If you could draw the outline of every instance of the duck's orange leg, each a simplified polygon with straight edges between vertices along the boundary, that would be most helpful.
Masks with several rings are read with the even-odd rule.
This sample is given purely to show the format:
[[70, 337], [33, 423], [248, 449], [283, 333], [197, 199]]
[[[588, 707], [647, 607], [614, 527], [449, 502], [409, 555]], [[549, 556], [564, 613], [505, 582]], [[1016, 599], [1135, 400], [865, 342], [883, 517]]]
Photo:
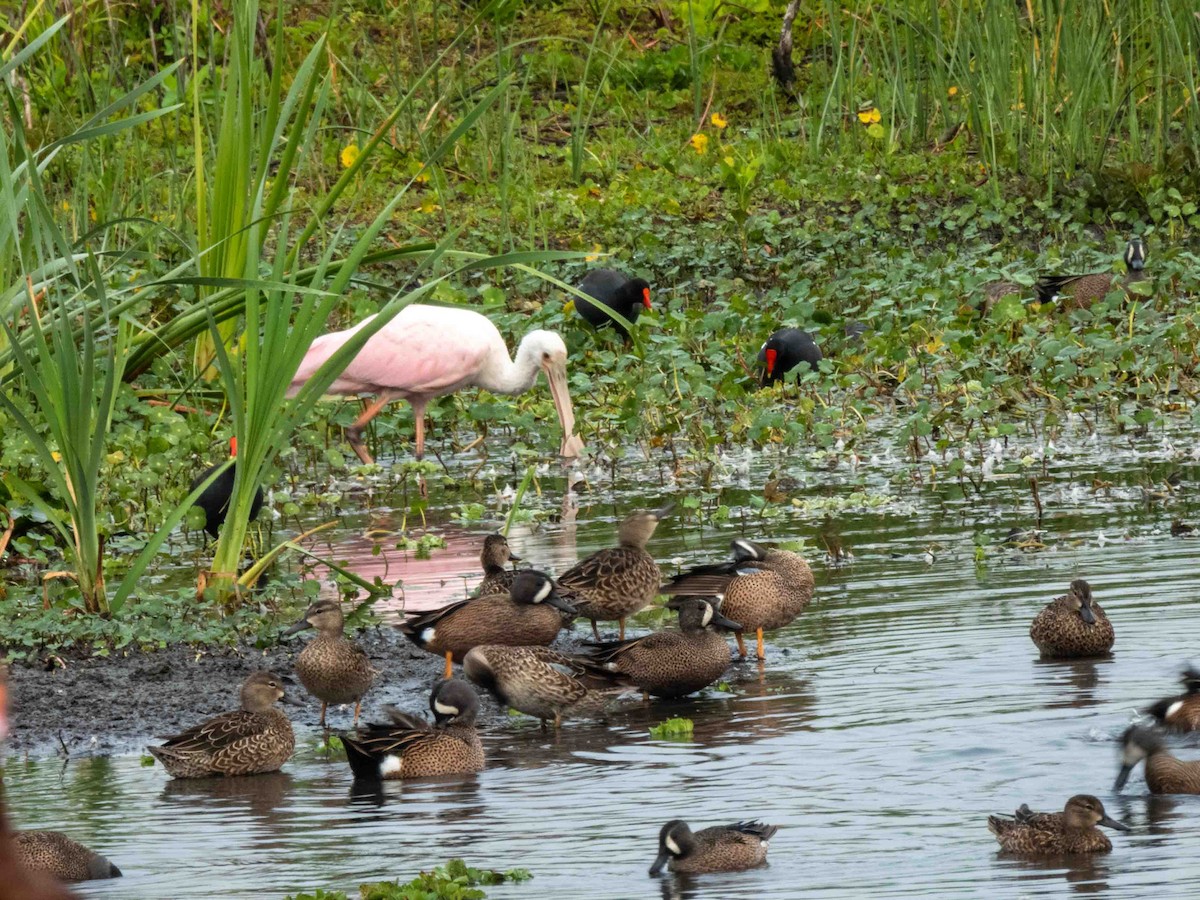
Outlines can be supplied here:
[[757, 659], [761, 661], [765, 659], [764, 643], [763, 636], [763, 628], [757, 628]]
[[742, 631], [737, 631], [735, 634], [739, 655], [743, 660], [747, 656], [747, 652]]
[[327, 703], [324, 701], [322, 701], [320, 717], [319, 724], [322, 728], [326, 726], [326, 719]]
[[444, 677], [448, 680], [453, 678], [453, 653], [448, 651], [445, 655], [445, 672]]
[[620, 617], [618, 621], [619, 623], [619, 640], [624, 641], [625, 639], [625, 617]]
[[357, 728], [360, 715], [361, 705], [361, 697], [355, 703], [353, 726], [356, 730]]

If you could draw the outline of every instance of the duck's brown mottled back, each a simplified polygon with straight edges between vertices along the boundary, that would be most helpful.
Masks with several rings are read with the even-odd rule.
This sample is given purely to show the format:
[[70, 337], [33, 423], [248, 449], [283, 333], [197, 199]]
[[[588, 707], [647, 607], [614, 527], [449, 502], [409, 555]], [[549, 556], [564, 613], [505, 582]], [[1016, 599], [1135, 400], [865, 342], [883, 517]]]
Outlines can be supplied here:
[[47, 873], [62, 881], [73, 882], [120, 877], [121, 871], [107, 859], [61, 833], [52, 831], [25, 831], [14, 834], [17, 860], [28, 870]]
[[320, 725], [325, 726], [327, 706], [354, 702], [354, 724], [358, 722], [362, 698], [372, 685], [378, 673], [363, 650], [344, 635], [344, 617], [339, 601], [327, 597], [312, 604], [306, 612], [305, 617], [290, 628], [285, 634], [292, 634], [310, 627], [318, 631], [317, 637], [310, 641], [295, 661], [295, 672], [307, 691], [321, 701]]
[[1111, 650], [1115, 640], [1114, 629], [1103, 609], [1093, 599], [1090, 585], [1080, 578], [1072, 582], [1068, 593], [1057, 598], [1040, 611], [1031, 624], [1030, 637], [1045, 658], [1079, 658], [1105, 655]]
[[1059, 855], [1109, 852], [1112, 848], [1111, 842], [1096, 826], [1101, 825], [1127, 832], [1127, 827], [1108, 816], [1100, 800], [1091, 795], [1077, 795], [1069, 798], [1062, 813], [1034, 813], [1026, 806], [1021, 806], [1013, 817], [995, 815], [988, 817], [988, 826], [1004, 851], [1024, 855]]

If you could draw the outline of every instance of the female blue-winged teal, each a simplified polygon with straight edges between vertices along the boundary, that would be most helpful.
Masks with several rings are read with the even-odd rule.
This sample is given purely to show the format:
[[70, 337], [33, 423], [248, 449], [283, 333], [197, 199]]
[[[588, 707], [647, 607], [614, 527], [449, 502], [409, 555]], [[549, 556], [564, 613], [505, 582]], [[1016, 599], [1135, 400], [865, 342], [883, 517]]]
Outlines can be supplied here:
[[601, 550], [587, 557], [559, 577], [558, 583], [572, 595], [572, 602], [581, 616], [590, 620], [595, 640], [600, 640], [597, 621], [619, 621], [619, 639], [624, 640], [626, 618], [650, 605], [657, 594], [661, 576], [657, 563], [645, 548], [661, 519], [668, 515], [673, 503], [657, 510], [633, 514], [620, 524], [618, 536], [619, 547]]
[[600, 714], [624, 688], [596, 686], [583, 677], [591, 669], [577, 659], [546, 647], [535, 646], [517, 647], [483, 645], [471, 649], [466, 655], [463, 666], [465, 676], [491, 693], [507, 706], [545, 721], [552, 720], [557, 729], [564, 717], [581, 717]]
[[1093, 600], [1092, 591], [1088, 582], [1078, 579], [1071, 582], [1068, 593], [1055, 599], [1040, 611], [1031, 623], [1030, 636], [1044, 658], [1080, 658], [1106, 655], [1111, 649], [1115, 639], [1113, 626], [1100, 606]]
[[14, 834], [16, 857], [20, 865], [30, 871], [47, 873], [64, 882], [73, 882], [120, 877], [122, 873], [112, 862], [61, 833], [52, 831], [21, 831]]
[[660, 697], [680, 697], [702, 689], [718, 680], [728, 668], [731, 660], [728, 643], [715, 629], [737, 630], [742, 626], [721, 614], [716, 599], [701, 597], [675, 597], [667, 605], [679, 612], [680, 631], [662, 631], [624, 641], [595, 644], [586, 659], [619, 677], [622, 683], [638, 687], [645, 693]]
[[1095, 273], [1082, 275], [1044, 276], [1038, 279], [1035, 288], [1038, 300], [1042, 302], [1058, 302], [1064, 310], [1086, 309], [1117, 288], [1126, 289], [1132, 284], [1145, 278], [1144, 267], [1147, 255], [1144, 241], [1139, 237], [1135, 237], [1127, 243], [1124, 258], [1127, 271], [1123, 277], [1118, 279], [1111, 272]]
[[517, 574], [515, 570], [508, 568], [508, 562], [520, 562], [522, 558], [512, 553], [506, 538], [499, 533], [486, 536], [481, 553], [481, 562], [485, 576], [475, 591], [475, 596], [482, 596], [510, 591]]
[[1158, 730], [1139, 726], [1131, 726], [1122, 737], [1122, 765], [1114, 786], [1115, 792], [1122, 789], [1132, 771], [1138, 763], [1144, 761], [1147, 784], [1152, 794], [1200, 794], [1200, 761], [1181, 761], [1165, 749], [1162, 733]]
[[471, 648], [484, 644], [497, 644], [509, 646], [550, 645], [564, 625], [560, 612], [575, 613], [573, 606], [558, 595], [555, 583], [547, 574], [533, 570], [520, 571], [510, 591], [459, 601], [442, 608], [415, 616], [396, 627], [415, 644], [428, 652], [446, 656], [446, 679], [453, 677], [452, 662], [461, 662]]
[[1080, 794], [1069, 798], [1062, 813], [1033, 813], [1027, 805], [1022, 805], [1012, 817], [997, 815], [989, 816], [987, 825], [1004, 851], [1025, 855], [1055, 855], [1109, 852], [1112, 848], [1111, 841], [1096, 827], [1100, 825], [1122, 831], [1129, 831], [1128, 827], [1108, 816], [1100, 800], [1093, 796]]
[[1191, 731], [1200, 730], [1200, 671], [1189, 668], [1182, 673], [1181, 681], [1185, 688], [1185, 693], [1159, 701], [1145, 711], [1154, 717], [1159, 723], [1168, 728], [1179, 731]]
[[363, 650], [344, 636], [344, 615], [338, 600], [326, 598], [315, 602], [306, 610], [305, 617], [285, 631], [285, 635], [290, 635], [311, 627], [317, 630], [318, 636], [310, 641], [297, 658], [294, 665], [296, 673], [306, 690], [321, 701], [320, 726], [325, 727], [327, 706], [354, 702], [354, 726], [358, 723], [362, 697], [372, 685], [378, 673]]
[[167, 740], [163, 745], [147, 748], [163, 765], [172, 777], [189, 778], [223, 775], [240, 776], [277, 771], [293, 754], [295, 743], [293, 729], [286, 715], [273, 706], [285, 697], [281, 679], [269, 672], [256, 672], [248, 678], [241, 690], [241, 709], [219, 715]]
[[407, 715], [389, 707], [387, 711], [393, 720], [393, 724], [372, 724], [360, 729], [356, 737], [342, 736], [348, 760], [356, 780], [372, 781], [476, 773], [485, 768], [483, 748], [475, 724], [479, 706], [478, 696], [468, 684], [460, 680], [440, 681], [431, 692], [430, 707], [436, 720], [432, 726], [415, 717]]
[[[814, 577], [806, 561], [796, 553], [771, 548], [743, 539], [732, 541], [733, 561], [700, 566], [683, 573], [660, 590], [667, 595], [724, 595], [720, 610], [730, 618], [742, 624], [744, 630], [754, 630], [757, 640], [757, 659], [765, 659], [763, 632], [786, 626], [804, 611], [814, 594]], [[747, 654], [742, 630], [735, 634], [740, 656], [744, 658]]]
[[740, 822], [724, 826], [713, 826], [694, 833], [683, 820], [676, 819], [666, 823], [660, 831], [658, 855], [649, 871], [650, 876], [658, 875], [668, 863], [671, 871], [681, 873], [704, 873], [741, 871], [761, 865], [766, 862], [770, 838], [777, 832], [778, 826], [768, 825], [755, 821]]

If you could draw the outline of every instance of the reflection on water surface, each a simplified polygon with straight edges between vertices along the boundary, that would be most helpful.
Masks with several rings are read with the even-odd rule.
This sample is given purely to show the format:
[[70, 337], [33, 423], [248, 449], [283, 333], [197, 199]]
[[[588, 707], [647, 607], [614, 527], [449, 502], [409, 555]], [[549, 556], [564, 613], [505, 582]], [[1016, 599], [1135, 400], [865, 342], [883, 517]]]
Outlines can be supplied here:
[[[127, 877], [83, 887], [88, 898], [280, 897], [297, 889], [403, 877], [456, 855], [476, 866], [529, 868], [535, 878], [526, 884], [488, 888], [489, 898], [737, 898], [1191, 896], [1200, 826], [1200, 797], [1148, 798], [1139, 774], [1118, 799], [1109, 790], [1117, 771], [1115, 739], [1137, 709], [1172, 692], [1179, 666], [1194, 656], [1196, 541], [1170, 536], [1171, 520], [1196, 518], [1186, 491], [1197, 475], [1189, 457], [1178, 461], [1184, 484], [1173, 504], [1147, 502], [1140, 486], [1177, 458], [1165, 443], [1147, 438], [1145, 450], [1118, 454], [1061, 443], [1040, 484], [1047, 549], [1037, 554], [999, 547], [1009, 530], [1034, 524], [1026, 478], [992, 484], [983, 499], [895, 483], [886, 471], [843, 464], [810, 472], [800, 496], [867, 490], [891, 497], [879, 510], [852, 508], [758, 519], [737, 470], [717, 501], [733, 510], [729, 522], [705, 530], [679, 519], [665, 523], [650, 546], [660, 560], [720, 558], [736, 533], [781, 540], [804, 538], [818, 578], [818, 601], [797, 623], [769, 639], [769, 660], [734, 665], [722, 685], [692, 702], [631, 703], [604, 722], [571, 722], [556, 734], [518, 716], [487, 729], [488, 771], [467, 780], [390, 784], [376, 791], [352, 787], [345, 762], [307, 749], [279, 775], [226, 781], [172, 782], [137, 759], [7, 762], [4, 776], [15, 818], [25, 828], [60, 828], [111, 856]], [[1103, 859], [1033, 862], [999, 856], [985, 817], [1026, 804], [1053, 811], [1076, 792], [1096, 793], [1134, 831], [1113, 836], [1115, 851]], [[783, 826], [772, 842], [770, 866], [749, 873], [654, 880], [647, 876], [661, 822], [678, 815], [697, 827], [755, 816]], [[451, 548], [424, 562], [389, 551], [381, 564], [363, 522], [347, 517], [337, 553], [365, 572], [368, 561], [387, 566], [386, 580], [405, 579], [409, 604], [434, 605], [472, 585], [484, 527], [447, 529]], [[665, 491], [657, 481], [650, 491], [628, 482], [580, 496], [577, 522], [514, 530], [512, 546], [533, 565], [557, 571], [613, 539], [614, 523], [630, 507], [659, 503]], [[1087, 662], [1040, 662], [1027, 633], [1033, 615], [1078, 575], [1086, 576], [1117, 629], [1114, 656]], [[651, 739], [648, 728], [674, 714], [695, 720], [694, 740], [678, 743]], [[547, 506], [560, 479], [548, 474], [541, 484]], [[1098, 492], [1090, 484], [1100, 472], [1114, 486]], [[824, 559], [827, 550], [851, 562], [834, 568]], [[462, 498], [443, 500], [445, 516]], [[756, 469], [743, 480], [762, 484]]]

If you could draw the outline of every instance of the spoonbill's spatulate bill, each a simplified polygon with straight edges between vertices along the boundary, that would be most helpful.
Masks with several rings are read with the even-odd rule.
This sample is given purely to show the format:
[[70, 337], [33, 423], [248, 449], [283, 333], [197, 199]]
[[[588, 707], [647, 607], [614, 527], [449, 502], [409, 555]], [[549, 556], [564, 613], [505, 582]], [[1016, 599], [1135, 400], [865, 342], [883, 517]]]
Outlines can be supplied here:
[[[531, 331], [521, 340], [514, 359], [510, 359], [506, 343], [493, 323], [480, 313], [458, 308], [413, 304], [405, 308], [369, 340], [328, 389], [328, 393], [345, 395], [372, 394], [377, 396], [347, 431], [348, 441], [364, 464], [373, 462], [362, 438], [363, 427], [394, 399], [406, 399], [414, 411], [417, 459], [424, 455], [424, 412], [430, 400], [473, 385], [499, 394], [517, 395], [532, 387], [540, 370], [545, 372], [563, 432], [559, 455], [574, 459], [584, 446], [574, 431], [574, 415], [567, 385], [565, 344], [557, 334], [543, 330]], [[350, 329], [320, 336], [312, 343], [294, 378], [288, 395], [293, 395], [356, 331], [370, 321], [370, 317]]]

